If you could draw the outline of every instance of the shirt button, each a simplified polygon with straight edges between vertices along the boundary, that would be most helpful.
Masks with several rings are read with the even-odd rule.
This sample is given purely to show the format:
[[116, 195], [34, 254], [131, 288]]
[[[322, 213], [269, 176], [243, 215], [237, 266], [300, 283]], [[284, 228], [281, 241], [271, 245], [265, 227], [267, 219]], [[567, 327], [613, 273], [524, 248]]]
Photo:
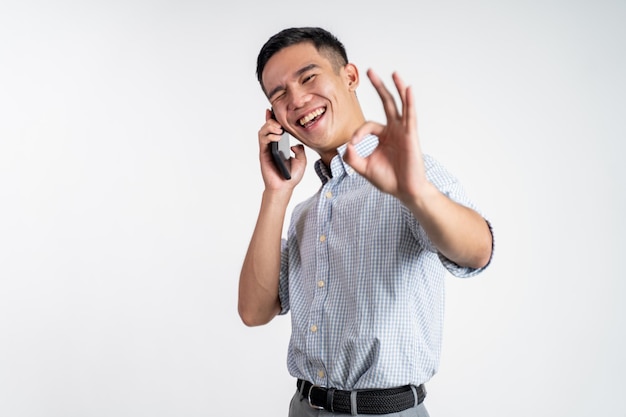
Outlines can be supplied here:
[[318, 329], [317, 324], [316, 326], [315, 324], [310, 327], [311, 332], [315, 333], [315, 331], [316, 333]]
[[326, 192], [325, 197], [328, 199], [332, 198], [333, 195], [331, 191], [327, 191], [329, 192]]
[[321, 235], [319, 239], [321, 242], [325, 242], [326, 241], [326, 237], [325, 235]]
[[319, 280], [317, 284], [318, 287], [320, 288], [324, 287], [325, 284], [323, 280]]
[[325, 372], [322, 370], [318, 370], [317, 374], [319, 378], [324, 378], [325, 376]]

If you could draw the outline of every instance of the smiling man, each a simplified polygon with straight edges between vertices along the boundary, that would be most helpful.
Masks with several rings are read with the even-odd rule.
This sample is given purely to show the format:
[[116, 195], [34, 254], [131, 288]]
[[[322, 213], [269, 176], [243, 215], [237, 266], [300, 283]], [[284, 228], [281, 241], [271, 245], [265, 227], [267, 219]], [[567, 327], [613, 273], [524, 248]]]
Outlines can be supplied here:
[[[257, 62], [257, 77], [271, 105], [258, 134], [261, 171], [265, 187], [256, 226], [242, 267], [239, 285], [239, 313], [246, 326], [262, 325], [283, 314], [291, 312], [292, 332], [288, 352], [288, 372], [296, 379], [296, 391], [289, 410], [289, 416], [345, 415], [427, 416], [424, 384], [437, 372], [441, 348], [445, 273], [461, 277], [474, 276], [486, 268], [494, 252], [490, 225], [465, 194], [459, 182], [444, 167], [420, 150], [413, 92], [395, 72], [392, 77], [401, 102], [400, 107], [377, 75], [371, 70], [366, 74], [382, 100], [387, 120], [385, 125], [366, 120], [356, 94], [361, 78], [357, 67], [349, 62], [342, 42], [322, 28], [288, 28], [271, 37], [260, 50]], [[305, 173], [306, 159], [303, 145], [294, 146], [290, 180], [284, 180], [272, 161], [269, 144], [280, 139], [283, 128], [320, 156], [314, 167], [322, 186], [313, 196], [295, 206], [286, 239], [282, 237], [285, 214], [293, 192]]]

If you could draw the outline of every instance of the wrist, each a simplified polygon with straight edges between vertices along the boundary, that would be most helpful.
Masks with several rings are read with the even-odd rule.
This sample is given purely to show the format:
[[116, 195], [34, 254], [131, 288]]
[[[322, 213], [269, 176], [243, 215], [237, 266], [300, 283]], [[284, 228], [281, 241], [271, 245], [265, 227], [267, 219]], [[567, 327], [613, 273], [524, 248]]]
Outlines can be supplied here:
[[398, 199], [408, 208], [414, 213], [424, 212], [435, 200], [441, 196], [441, 192], [429, 181], [425, 181], [412, 191], [398, 196]]
[[293, 193], [293, 189], [284, 187], [282, 188], [266, 188], [263, 192], [262, 199], [265, 203], [273, 205], [284, 205], [286, 206], [289, 202]]

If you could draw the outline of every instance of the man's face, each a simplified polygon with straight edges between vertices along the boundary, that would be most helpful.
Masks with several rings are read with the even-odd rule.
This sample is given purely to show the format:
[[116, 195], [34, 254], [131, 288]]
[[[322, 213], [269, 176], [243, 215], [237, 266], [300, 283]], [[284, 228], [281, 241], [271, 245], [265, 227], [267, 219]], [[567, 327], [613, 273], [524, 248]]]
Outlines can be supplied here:
[[336, 70], [326, 54], [320, 54], [313, 44], [307, 42], [288, 47], [283, 49], [270, 58], [263, 71], [262, 78], [264, 87], [278, 122], [288, 131], [306, 145], [318, 152], [323, 158], [335, 154], [337, 148], [349, 140], [356, 127], [363, 123], [361, 111], [354, 91], [358, 84], [358, 72], [352, 63]]

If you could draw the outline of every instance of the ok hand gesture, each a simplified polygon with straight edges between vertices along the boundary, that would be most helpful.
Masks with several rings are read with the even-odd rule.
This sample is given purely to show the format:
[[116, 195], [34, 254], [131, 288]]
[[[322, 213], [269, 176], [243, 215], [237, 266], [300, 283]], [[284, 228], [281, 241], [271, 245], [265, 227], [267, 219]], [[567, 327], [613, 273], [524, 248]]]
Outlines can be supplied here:
[[[387, 120], [387, 126], [372, 122], [367, 122], [357, 129], [348, 145], [344, 158], [355, 170], [382, 191], [394, 195], [410, 210], [420, 223], [437, 249], [446, 257], [459, 265], [480, 268], [487, 264], [492, 252], [492, 235], [485, 220], [475, 211], [457, 203], [440, 192], [426, 177], [423, 158], [418, 139], [415, 107], [411, 88], [406, 86], [396, 72], [392, 77], [400, 97], [402, 108], [398, 108], [392, 95], [373, 71], [369, 70], [367, 74], [382, 100]], [[364, 158], [358, 155], [354, 146], [366, 135], [371, 133], [379, 137], [379, 145], [368, 157]]]
[[[416, 111], [411, 87], [406, 86], [398, 74], [394, 72], [392, 76], [401, 101], [401, 109], [397, 106], [394, 98], [378, 76], [370, 69], [367, 74], [382, 101], [387, 120], [386, 126], [369, 120], [356, 130], [351, 141], [348, 145], [344, 158], [348, 164], [383, 192], [391, 194], [406, 203], [414, 200], [429, 187], [424, 168], [423, 158], [418, 139]], [[379, 144], [372, 154], [365, 158], [358, 155], [354, 147], [366, 134], [373, 134], [378, 136]]]

